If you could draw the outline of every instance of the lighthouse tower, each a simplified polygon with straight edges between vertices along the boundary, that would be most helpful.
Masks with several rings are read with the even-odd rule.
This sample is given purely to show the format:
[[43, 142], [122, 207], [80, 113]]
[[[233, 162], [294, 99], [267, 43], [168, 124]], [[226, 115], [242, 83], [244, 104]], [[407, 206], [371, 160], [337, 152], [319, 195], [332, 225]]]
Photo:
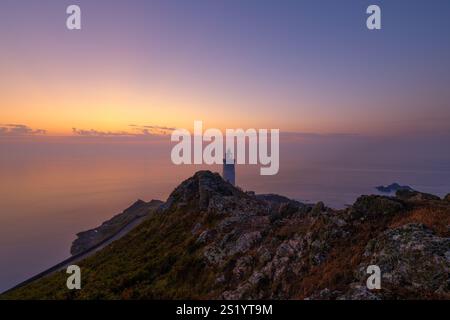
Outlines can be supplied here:
[[235, 185], [235, 161], [231, 152], [232, 151], [228, 149], [225, 159], [223, 159], [223, 175], [222, 175], [224, 180], [227, 181], [233, 185]]

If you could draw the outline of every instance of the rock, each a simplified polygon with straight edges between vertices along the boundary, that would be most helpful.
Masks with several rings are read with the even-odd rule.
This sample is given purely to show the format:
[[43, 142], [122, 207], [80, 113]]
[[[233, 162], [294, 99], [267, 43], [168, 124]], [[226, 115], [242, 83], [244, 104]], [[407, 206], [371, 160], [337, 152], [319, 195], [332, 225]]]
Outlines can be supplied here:
[[258, 251], [259, 255], [259, 261], [261, 264], [265, 264], [271, 260], [272, 259], [272, 255], [270, 251], [266, 248], [265, 247], [261, 247]]
[[220, 275], [216, 278], [216, 279], [215, 283], [217, 284], [221, 284], [225, 283], [226, 279], [224, 275], [222, 274]]
[[291, 202], [292, 200], [286, 197], [280, 195], [274, 194], [258, 194], [257, 193], [256, 198], [262, 201], [268, 205], [271, 206], [273, 210], [278, 210], [278, 209], [282, 204]]
[[219, 174], [208, 171], [199, 171], [192, 177], [182, 182], [170, 195], [166, 203], [165, 210], [173, 209], [174, 210], [178, 208], [181, 209], [186, 205], [193, 209], [208, 210], [209, 202], [216, 196], [225, 197], [241, 195], [245, 195], [243, 192], [224, 181]]
[[[70, 251], [73, 256], [87, 251], [106, 240], [112, 237], [125, 227], [136, 220], [136, 219], [144, 217], [154, 213], [164, 202], [157, 200], [153, 200], [148, 203], [138, 199], [133, 205], [126, 209], [121, 213], [102, 223], [102, 225], [94, 229], [78, 233], [77, 235], [77, 239], [73, 241]], [[141, 222], [145, 221], [143, 218]]]
[[217, 226], [217, 230], [220, 232], [225, 233], [227, 233], [234, 229], [236, 225], [242, 222], [243, 222], [244, 219], [242, 217], [238, 216], [233, 216], [222, 219], [220, 222]]
[[199, 244], [204, 244], [208, 242], [212, 239], [213, 239], [216, 234], [216, 231], [214, 230], [204, 230], [199, 236], [196, 241]]
[[450, 193], [448, 194], [444, 197], [444, 199], [445, 201], [450, 202]]
[[310, 255], [309, 255], [311, 263], [314, 265], [320, 265], [326, 258], [329, 248], [326, 242], [322, 240], [316, 239], [311, 243], [310, 248]]
[[357, 200], [351, 208], [352, 218], [370, 218], [391, 215], [404, 209], [404, 205], [397, 199], [383, 196], [371, 195], [372, 196], [363, 195], [357, 199]]
[[251, 271], [254, 258], [250, 256], [243, 256], [237, 260], [235, 268], [233, 269], [233, 273], [236, 279], [242, 279], [247, 273]]
[[204, 256], [209, 263], [214, 265], [219, 264], [221, 264], [226, 255], [224, 251], [217, 247], [218, 246], [211, 245], [204, 250]]
[[234, 290], [226, 291], [222, 293], [222, 298], [225, 300], [234, 300], [251, 299], [250, 297], [246, 297], [246, 294], [251, 290], [252, 286], [250, 283], [244, 283], [238, 287]]
[[296, 201], [290, 201], [282, 204], [280, 206], [278, 211], [282, 217], [287, 217], [295, 213], [304, 207], [305, 206]]
[[314, 215], [318, 215], [322, 213], [326, 208], [323, 202], [319, 201], [321, 202], [316, 203], [312, 209], [311, 214]]
[[[217, 174], [206, 171], [200, 171], [179, 185], [171, 194], [165, 204], [160, 206], [149, 216], [139, 210], [146, 203], [138, 202], [122, 217], [139, 216], [145, 217], [144, 225], [131, 231], [127, 237], [116, 241], [106, 249], [79, 263], [94, 274], [95, 282], [88, 276], [81, 295], [74, 292], [69, 298], [109, 297], [119, 300], [125, 289], [137, 298], [182, 299], [379, 299], [450, 298], [450, 239], [445, 232], [433, 233], [435, 219], [428, 219], [429, 229], [420, 224], [405, 224], [412, 208], [426, 214], [441, 216], [450, 211], [450, 201], [435, 201], [435, 197], [420, 195], [421, 201], [410, 202], [411, 197], [360, 196], [351, 207], [340, 210], [328, 209], [321, 201], [314, 205], [305, 205], [282, 196], [245, 193], [226, 182]], [[44, 282], [37, 281], [31, 290], [25, 286], [18, 296], [35, 298], [67, 297], [67, 291], [61, 286], [60, 275], [49, 275]], [[382, 270], [381, 290], [368, 290], [365, 284], [367, 277], [367, 265], [377, 264]], [[111, 281], [111, 276], [117, 275], [117, 266], [120, 266], [120, 281]], [[440, 218], [439, 230], [445, 229], [447, 223]]]
[[200, 230], [202, 226], [200, 223], [196, 223], [192, 229], [191, 232], [192, 236], [193, 235], [197, 234]]
[[260, 194], [256, 195], [257, 199], [262, 201], [269, 207], [271, 214], [271, 221], [274, 222], [284, 217], [286, 217], [300, 211], [305, 211], [306, 205], [298, 201], [292, 200], [286, 197], [275, 194]]
[[249, 283], [254, 286], [257, 286], [266, 279], [266, 276], [261, 272], [254, 272], [248, 280]]
[[[296, 288], [302, 288], [301, 280], [312, 276], [309, 270], [315, 270], [319, 275], [322, 271], [325, 277], [333, 273], [332, 265], [339, 269], [332, 283], [339, 283], [337, 288], [332, 286], [315, 290], [309, 289], [305, 299], [371, 300], [405, 297], [402, 291], [394, 292], [392, 288], [401, 288], [414, 294], [425, 291], [445, 297], [449, 294], [450, 246], [448, 238], [438, 237], [422, 225], [411, 224], [392, 229], [388, 228], [389, 218], [407, 211], [408, 201], [419, 200], [424, 205], [439, 198], [410, 190], [398, 191], [396, 198], [376, 195], [362, 196], [350, 207], [339, 211], [327, 208], [323, 202], [307, 205], [276, 194], [256, 195], [252, 192], [243, 192], [226, 182], [217, 174], [201, 171], [185, 181], [170, 194], [166, 205], [158, 211], [162, 214], [169, 216], [176, 213], [179, 220], [190, 213], [187, 233], [194, 238], [196, 251], [202, 254], [205, 265], [199, 269], [212, 274], [212, 287], [226, 287], [225, 291], [213, 297], [227, 299], [288, 299], [299, 296]], [[365, 282], [367, 278], [366, 267], [371, 264], [379, 265], [382, 271], [382, 286], [390, 289], [375, 291], [367, 289]], [[357, 251], [359, 255], [345, 258], [362, 262], [349, 270], [347, 276], [340, 276], [348, 267], [339, 255], [353, 245], [366, 249]], [[380, 230], [371, 240], [358, 243], [372, 229], [364, 228], [364, 223]], [[327, 283], [324, 279], [320, 279], [321, 284]], [[450, 196], [444, 199], [450, 202]], [[201, 277], [201, 273], [193, 278]]]
[[441, 199], [437, 196], [430, 194], [420, 192], [416, 191], [404, 190], [400, 190], [396, 192], [396, 196], [398, 199], [405, 200], [415, 201], [434, 200], [439, 200]]
[[347, 225], [347, 223], [344, 219], [337, 217], [331, 217], [331, 219], [332, 223], [336, 224], [339, 227], [343, 227]]
[[357, 284], [353, 284], [350, 289], [344, 294], [340, 295], [335, 299], [340, 300], [381, 300], [380, 296], [379, 295], [378, 296], [376, 291], [372, 291], [367, 288], [367, 286]]
[[449, 280], [450, 262], [450, 238], [444, 238], [436, 236], [432, 231], [421, 224], [408, 224], [398, 228], [386, 231], [367, 245], [364, 256], [369, 258], [366, 263], [360, 265], [358, 273], [362, 283], [367, 276], [365, 272], [368, 265], [379, 265], [382, 275], [381, 285], [384, 286], [396, 287], [404, 289], [434, 292], [440, 289], [442, 284]]
[[270, 214], [270, 223], [274, 223], [281, 219], [282, 219], [282, 214], [281, 214], [277, 211]]
[[239, 253], [243, 253], [247, 251], [261, 239], [261, 233], [258, 231], [254, 231], [256, 232], [252, 232], [246, 233], [240, 236], [233, 247], [231, 249], [231, 254]]
[[404, 185], [406, 186], [402, 186], [397, 183], [393, 183], [387, 186], [380, 186], [376, 187], [377, 190], [384, 193], [391, 193], [396, 192], [400, 190], [414, 191], [411, 187]]
[[290, 239], [292, 240], [287, 240], [280, 244], [277, 249], [276, 252], [276, 256], [279, 257], [288, 257], [286, 258], [300, 257], [302, 254], [303, 247], [302, 245], [302, 241], [299, 239]]
[[305, 300], [327, 300], [336, 299], [336, 297], [341, 293], [338, 291], [331, 291], [330, 289], [326, 288], [304, 299]]

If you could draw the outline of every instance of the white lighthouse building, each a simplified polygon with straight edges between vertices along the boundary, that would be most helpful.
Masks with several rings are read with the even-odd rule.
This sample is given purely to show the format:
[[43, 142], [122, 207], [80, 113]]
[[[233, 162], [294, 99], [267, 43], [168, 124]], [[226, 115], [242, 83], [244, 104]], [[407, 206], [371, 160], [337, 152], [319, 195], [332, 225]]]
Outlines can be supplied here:
[[223, 159], [223, 173], [222, 175], [224, 180], [227, 181], [233, 185], [235, 185], [235, 161], [233, 155], [229, 149], [228, 150], [226, 154], [225, 159]]

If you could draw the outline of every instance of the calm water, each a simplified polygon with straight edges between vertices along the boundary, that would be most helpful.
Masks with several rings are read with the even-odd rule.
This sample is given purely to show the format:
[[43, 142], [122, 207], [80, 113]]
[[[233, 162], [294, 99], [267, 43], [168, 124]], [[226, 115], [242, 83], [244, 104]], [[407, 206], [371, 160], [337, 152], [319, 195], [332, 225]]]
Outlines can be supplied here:
[[[126, 208], [139, 198], [144, 200], [159, 199], [165, 200], [174, 187], [200, 169], [221, 170], [217, 167], [173, 166], [170, 161], [170, 145], [165, 141], [130, 141], [93, 139], [48, 138], [40, 140], [0, 140], [0, 292], [68, 257], [70, 246], [77, 232], [94, 227]], [[427, 141], [401, 141], [352, 137], [287, 137], [282, 141], [280, 173], [276, 176], [262, 178], [257, 167], [241, 167], [237, 169], [237, 182], [244, 190], [253, 190], [259, 193], [278, 193], [300, 200], [313, 202], [321, 200], [334, 207], [341, 207], [352, 202], [361, 194], [375, 193], [374, 186], [394, 182], [410, 185], [417, 189], [443, 196], [450, 191], [450, 155], [441, 151], [441, 142], [434, 144]]]

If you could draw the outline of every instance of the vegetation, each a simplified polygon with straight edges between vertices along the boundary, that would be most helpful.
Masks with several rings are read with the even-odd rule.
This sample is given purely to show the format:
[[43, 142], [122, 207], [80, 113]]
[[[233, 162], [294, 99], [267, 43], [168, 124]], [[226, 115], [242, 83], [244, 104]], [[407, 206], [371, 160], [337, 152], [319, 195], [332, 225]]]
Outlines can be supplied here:
[[[218, 176], [208, 172], [200, 172], [176, 188], [162, 209], [151, 216], [127, 235], [79, 264], [82, 271], [82, 290], [68, 290], [66, 286], [67, 274], [61, 271], [3, 295], [0, 299], [242, 299], [334, 299], [338, 298], [429, 299], [450, 299], [448, 284], [448, 262], [450, 214], [450, 201], [421, 193], [402, 193], [400, 197], [362, 196], [349, 208], [338, 211], [325, 207], [323, 203], [310, 206], [279, 197], [256, 197], [230, 186]], [[361, 290], [355, 293], [353, 287], [364, 282], [365, 266], [376, 263], [391, 274], [391, 280], [383, 281], [383, 289], [376, 293]]]

